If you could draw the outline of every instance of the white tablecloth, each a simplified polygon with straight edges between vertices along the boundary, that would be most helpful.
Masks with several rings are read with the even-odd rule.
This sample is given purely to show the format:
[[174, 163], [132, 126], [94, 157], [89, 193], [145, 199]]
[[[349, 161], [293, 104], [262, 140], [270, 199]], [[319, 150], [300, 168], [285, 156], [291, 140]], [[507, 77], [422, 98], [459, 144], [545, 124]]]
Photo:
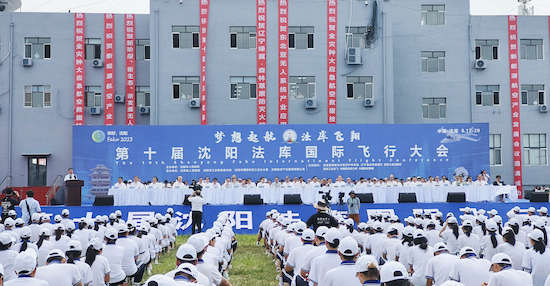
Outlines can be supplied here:
[[[357, 187], [331, 188], [332, 203], [337, 203], [339, 191], [345, 193], [344, 201], [348, 198], [348, 194], [352, 189], [357, 193], [373, 193], [374, 203], [398, 203], [399, 193], [415, 193], [419, 203], [429, 203], [446, 202], [448, 193], [455, 192], [464, 192], [466, 196], [466, 202], [494, 201], [500, 195], [507, 195], [513, 202], [517, 201], [517, 188], [513, 186], [504, 186], [500, 187], [490, 186], [479, 187], [469, 186], [457, 187], [451, 186], [443, 187]], [[206, 188], [201, 192], [207, 204], [216, 205], [224, 205], [243, 204], [244, 194], [260, 194], [265, 204], [284, 204], [284, 194], [301, 194], [301, 198], [304, 204], [312, 204], [323, 198], [319, 191], [326, 192], [330, 188], [242, 188], [222, 189]], [[115, 206], [136, 205], [181, 205], [186, 195], [192, 194], [192, 189], [166, 188], [164, 189], [109, 189], [109, 195], [114, 195], [114, 202]]]

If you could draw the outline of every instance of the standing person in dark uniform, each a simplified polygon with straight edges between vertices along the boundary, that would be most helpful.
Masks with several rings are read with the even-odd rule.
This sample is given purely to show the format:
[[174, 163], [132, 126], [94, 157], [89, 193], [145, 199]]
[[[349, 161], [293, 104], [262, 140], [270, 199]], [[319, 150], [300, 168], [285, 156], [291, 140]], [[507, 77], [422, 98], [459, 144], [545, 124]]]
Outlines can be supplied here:
[[195, 234], [195, 230], [197, 227], [199, 234], [202, 230], [201, 227], [203, 211], [203, 205], [205, 204], [205, 200], [201, 195], [201, 186], [194, 181], [194, 184], [190, 187], [194, 189], [193, 195], [189, 196], [188, 200], [191, 204], [192, 218], [192, 234]]
[[313, 226], [313, 230], [316, 231], [319, 226], [333, 227], [337, 227], [338, 226], [338, 222], [330, 215], [326, 213], [327, 209], [328, 209], [327, 204], [324, 200], [320, 200], [319, 202], [313, 205], [317, 210], [317, 213], [313, 215], [308, 219], [306, 223], [308, 227], [308, 228]]
[[8, 217], [8, 212], [11, 210], [15, 210], [15, 206], [19, 205], [19, 194], [11, 188], [7, 188], [2, 191], [5, 195], [5, 197], [1, 199], [2, 215], [1, 214], [2, 220], [3, 221], [5, 220], [4, 219]]

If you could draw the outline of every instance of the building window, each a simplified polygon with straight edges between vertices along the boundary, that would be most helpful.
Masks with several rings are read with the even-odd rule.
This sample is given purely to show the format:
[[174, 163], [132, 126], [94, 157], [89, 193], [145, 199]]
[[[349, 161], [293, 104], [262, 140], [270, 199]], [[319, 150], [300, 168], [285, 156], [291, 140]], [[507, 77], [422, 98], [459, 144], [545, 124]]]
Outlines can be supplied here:
[[102, 105], [102, 99], [101, 86], [85, 86], [85, 107], [101, 107]]
[[89, 60], [96, 59], [101, 59], [101, 39], [87, 39], [89, 38], [85, 39], [85, 59]]
[[146, 106], [146, 107], [150, 106], [150, 87], [148, 86], [137, 86], [135, 87], [136, 97], [136, 102], [138, 107]]
[[200, 98], [200, 76], [175, 76], [172, 78], [173, 92], [173, 99], [195, 99]]
[[545, 98], [544, 85], [522, 85], [521, 88], [521, 95], [522, 105], [544, 105], [545, 101]]
[[140, 39], [136, 40], [136, 60], [150, 60], [150, 40], [148, 39]]
[[314, 49], [314, 27], [288, 27], [288, 49]]
[[523, 165], [547, 165], [546, 150], [546, 134], [523, 134]]
[[51, 107], [51, 85], [26, 85], [24, 88], [25, 93], [24, 104], [25, 107]]
[[422, 72], [445, 72], [445, 52], [430, 52], [424, 51], [422, 52], [421, 53], [421, 58]]
[[371, 49], [372, 45], [368, 39], [369, 34], [372, 33], [372, 29], [369, 27], [346, 27], [345, 34], [346, 32], [346, 45], [349, 49], [349, 47], [356, 47], [366, 49]]
[[372, 98], [372, 76], [347, 76], [347, 99], [357, 99]]
[[40, 59], [51, 59], [51, 38], [25, 38], [25, 58]]
[[535, 60], [542, 60], [543, 58], [543, 40], [541, 39], [521, 39], [520, 42], [520, 59]]
[[435, 119], [446, 118], [446, 98], [423, 98], [422, 101], [422, 113], [423, 119]]
[[316, 99], [315, 88], [315, 76], [289, 76], [289, 99]]
[[500, 96], [499, 85], [480, 85], [476, 86], [476, 105], [483, 106], [487, 106], [500, 105]]
[[230, 99], [257, 99], [256, 77], [230, 77]]
[[199, 34], [199, 26], [172, 26], [172, 48], [189, 49], [197, 49], [200, 47]]
[[421, 5], [421, 25], [445, 25], [445, 5]]
[[246, 26], [244, 27], [230, 27], [230, 48], [235, 49], [256, 49], [256, 27], [252, 26]]
[[501, 135], [499, 134], [490, 134], [489, 141], [490, 139], [490, 164], [493, 165], [502, 165], [501, 152]]
[[475, 41], [476, 45], [475, 49], [476, 59], [493, 60], [498, 60], [498, 56], [499, 42], [498, 40], [477, 40]]

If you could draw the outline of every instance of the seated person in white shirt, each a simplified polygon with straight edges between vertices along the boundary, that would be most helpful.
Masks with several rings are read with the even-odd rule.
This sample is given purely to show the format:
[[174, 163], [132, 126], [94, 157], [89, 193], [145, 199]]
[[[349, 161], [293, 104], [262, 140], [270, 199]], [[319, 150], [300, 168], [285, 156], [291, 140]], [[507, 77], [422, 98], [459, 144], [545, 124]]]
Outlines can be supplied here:
[[441, 183], [440, 185], [443, 186], [451, 186], [452, 184], [447, 178], [446, 176], [442, 176]]
[[[199, 184], [204, 188], [212, 188], [212, 182], [211, 184], [210, 179], [209, 177], [205, 177], [204, 181], [201, 183]], [[200, 182], [200, 179], [199, 180]]]
[[274, 180], [271, 185], [272, 188], [279, 188], [281, 187], [281, 183], [279, 179], [279, 177], [275, 177]]
[[118, 177], [118, 182], [113, 185], [113, 188], [118, 189], [126, 189], [126, 185], [123, 181], [123, 178], [122, 177]]
[[65, 176], [64, 181], [72, 180], [76, 180], [78, 179], [76, 175], [75, 173], [74, 175], [74, 170], [71, 168], [68, 169], [68, 174]]
[[321, 186], [321, 184], [317, 177], [318, 176], [314, 176], [311, 182], [309, 184], [308, 182], [308, 187], [312, 187], [316, 188]]
[[346, 185], [346, 184], [343, 179], [341, 175], [339, 175], [336, 179], [336, 181], [332, 184], [330, 185], [333, 187], [345, 187]]
[[329, 188], [334, 186], [333, 183], [332, 179], [330, 178], [326, 180], [326, 182], [325, 187], [329, 187]]
[[230, 178], [226, 178], [222, 185], [222, 188], [230, 188], [231, 182]]
[[487, 183], [484, 179], [483, 175], [479, 174], [478, 176], [477, 174], [477, 179], [475, 183], [476, 186], [483, 186], [487, 185]]
[[298, 178], [296, 177], [294, 177], [293, 181], [292, 179], [292, 184], [294, 188], [300, 187], [298, 185]]
[[308, 185], [307, 184], [304, 180], [303, 177], [299, 177], [298, 181], [296, 185], [296, 187], [304, 188]]
[[153, 188], [157, 189], [165, 187], [164, 186], [164, 184], [159, 182], [157, 177], [155, 175], [152, 179], [152, 181], [148, 186], [148, 188]]
[[266, 183], [267, 184], [267, 188], [271, 188], [272, 186], [272, 182], [269, 178]]
[[213, 178], [213, 181], [211, 185], [213, 185], [210, 187], [215, 188], [220, 188], [222, 187], [218, 181], [218, 179], [217, 178]]
[[269, 188], [269, 186], [266, 181], [265, 177], [261, 177], [257, 185], [255, 185], [259, 188]]
[[285, 180], [281, 185], [281, 188], [293, 188], [294, 184], [290, 181], [289, 176], [287, 176], [286, 175]]
[[452, 185], [455, 186], [464, 186], [465, 184], [465, 183], [463, 179], [463, 175], [461, 174], [457, 177], [456, 178]]
[[231, 177], [230, 188], [239, 188], [241, 187], [241, 183], [237, 180], [236, 175], [234, 175]]
[[183, 181], [182, 176], [178, 176], [176, 181], [173, 183], [172, 188], [188, 188], [184, 185]]
[[346, 186], [349, 187], [354, 187], [355, 185], [351, 179], [351, 178], [348, 177], [346, 181]]
[[468, 176], [466, 181], [464, 185], [471, 186], [475, 185], [474, 184], [473, 180], [471, 176]]
[[143, 184], [141, 183], [139, 178], [138, 176], [134, 176], [134, 180], [129, 180], [127, 186], [128, 189], [138, 189], [143, 188]]

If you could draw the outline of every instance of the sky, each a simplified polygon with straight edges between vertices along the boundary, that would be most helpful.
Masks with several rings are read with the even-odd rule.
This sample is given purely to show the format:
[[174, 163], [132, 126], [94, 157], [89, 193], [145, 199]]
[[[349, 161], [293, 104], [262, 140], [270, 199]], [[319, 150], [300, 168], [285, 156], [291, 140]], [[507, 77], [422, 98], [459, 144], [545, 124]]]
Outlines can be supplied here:
[[[21, 12], [68, 12], [69, 10], [72, 12], [98, 13], [122, 13], [145, 14], [149, 14], [149, 0], [22, 0]], [[515, 0], [470, 0], [471, 15], [517, 15], [519, 3]], [[535, 7], [535, 15], [550, 15], [550, 0], [533, 0], [528, 4]], [[177, 1], [175, 0], [152, 0], [155, 1]], [[456, 1], [467, 1], [465, 0], [453, 0]], [[188, 2], [193, 0], [184, 0]]]

